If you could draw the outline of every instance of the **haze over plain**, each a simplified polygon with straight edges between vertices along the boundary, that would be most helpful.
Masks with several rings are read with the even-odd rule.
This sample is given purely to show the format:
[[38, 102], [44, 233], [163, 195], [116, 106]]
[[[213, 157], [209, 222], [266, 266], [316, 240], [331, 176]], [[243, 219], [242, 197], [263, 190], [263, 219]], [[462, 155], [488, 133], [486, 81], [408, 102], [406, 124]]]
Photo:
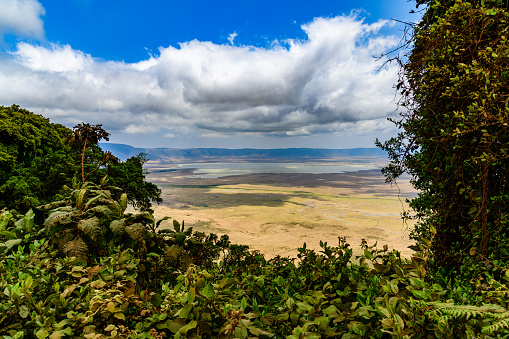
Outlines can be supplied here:
[[101, 125], [112, 134], [111, 141], [141, 147], [188, 147], [267, 148], [304, 147], [337, 148], [372, 147], [375, 137], [386, 139], [397, 132], [386, 119], [396, 108], [397, 98], [395, 88], [397, 68], [394, 63], [381, 68], [386, 58], [374, 58], [398, 46], [404, 26], [390, 20], [416, 21], [418, 15], [408, 15], [412, 5], [403, 0], [343, 2], [329, 1], [246, 1], [242, 2], [224, 1], [151, 2], [76, 0], [54, 1], [19, 0], [0, 0], [0, 33], [2, 37], [0, 56], [0, 105], [16, 104], [70, 127], [83, 121]]

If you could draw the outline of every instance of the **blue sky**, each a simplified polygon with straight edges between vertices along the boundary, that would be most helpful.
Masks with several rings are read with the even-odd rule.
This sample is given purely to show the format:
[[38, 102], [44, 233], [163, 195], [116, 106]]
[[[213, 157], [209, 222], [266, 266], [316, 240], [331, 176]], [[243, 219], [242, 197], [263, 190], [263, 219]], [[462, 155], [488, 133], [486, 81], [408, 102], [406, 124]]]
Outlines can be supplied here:
[[193, 147], [264, 148], [307, 147], [339, 148], [372, 147], [376, 137], [386, 139], [397, 132], [385, 119], [395, 113], [397, 96], [393, 86], [397, 78], [396, 64], [380, 69], [384, 59], [378, 61], [373, 57], [395, 48], [401, 37], [403, 26], [390, 20], [417, 21], [419, 16], [409, 14], [415, 3], [403, 0], [361, 1], [196, 1], [38, 0], [0, 0], [0, 105], [10, 106], [14, 103], [70, 127], [82, 121], [102, 125], [112, 134], [110, 141], [141, 147]]

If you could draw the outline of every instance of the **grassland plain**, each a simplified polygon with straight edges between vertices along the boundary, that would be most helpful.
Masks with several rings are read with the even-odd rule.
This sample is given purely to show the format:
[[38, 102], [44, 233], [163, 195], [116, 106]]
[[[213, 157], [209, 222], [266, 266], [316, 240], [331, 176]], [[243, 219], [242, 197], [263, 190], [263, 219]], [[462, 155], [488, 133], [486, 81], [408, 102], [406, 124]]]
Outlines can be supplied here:
[[278, 255], [295, 257], [297, 253], [296, 249], [305, 242], [309, 248], [319, 250], [319, 240], [337, 245], [338, 236], [344, 236], [355, 250], [364, 238], [371, 244], [376, 241], [380, 247], [385, 244], [401, 251], [404, 256], [410, 256], [408, 231], [413, 226], [402, 222], [401, 213], [408, 208], [405, 199], [416, 195], [408, 180], [399, 180], [397, 187], [386, 184], [380, 170], [373, 170], [333, 174], [306, 174], [302, 173], [234, 175], [216, 178], [192, 178], [192, 169], [187, 169], [157, 172], [157, 167], [152, 163], [152, 173], [146, 178], [162, 189], [163, 204], [155, 207], [155, 218], [168, 216], [179, 221], [185, 221], [186, 227], [192, 227], [197, 231], [227, 234], [233, 243], [249, 245], [253, 249], [258, 250], [269, 258]]

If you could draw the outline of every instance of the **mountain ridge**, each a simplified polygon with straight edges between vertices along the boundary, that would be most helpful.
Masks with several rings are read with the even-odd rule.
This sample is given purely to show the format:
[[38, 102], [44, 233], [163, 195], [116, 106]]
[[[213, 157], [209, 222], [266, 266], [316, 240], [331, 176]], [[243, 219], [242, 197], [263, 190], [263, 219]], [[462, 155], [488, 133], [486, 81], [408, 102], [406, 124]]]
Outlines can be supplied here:
[[327, 149], [325, 148], [281, 148], [267, 149], [245, 148], [239, 149], [217, 148], [189, 148], [185, 149], [175, 148], [139, 148], [124, 144], [110, 143], [100, 143], [102, 150], [110, 152], [121, 160], [125, 160], [140, 153], [145, 153], [148, 161], [170, 163], [209, 162], [235, 161], [240, 162], [281, 162], [324, 161], [332, 161], [347, 157], [376, 157], [387, 158], [387, 154], [382, 150], [378, 148]]

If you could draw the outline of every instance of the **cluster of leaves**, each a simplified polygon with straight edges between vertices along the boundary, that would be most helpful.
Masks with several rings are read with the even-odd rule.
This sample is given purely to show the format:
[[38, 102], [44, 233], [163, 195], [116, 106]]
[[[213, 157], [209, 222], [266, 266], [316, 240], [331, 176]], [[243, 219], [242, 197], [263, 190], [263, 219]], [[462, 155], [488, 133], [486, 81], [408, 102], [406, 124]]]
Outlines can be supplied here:
[[101, 128], [101, 125], [79, 124], [72, 130], [58, 124], [50, 123], [48, 119], [14, 105], [10, 107], [0, 106], [0, 206], [24, 212], [41, 204], [49, 203], [62, 197], [64, 185], [71, 186], [73, 176], [80, 176], [82, 184], [87, 180], [97, 182], [107, 173], [112, 177], [113, 184], [123, 189], [128, 195], [128, 201], [141, 210], [148, 210], [151, 206], [151, 202], [161, 203], [161, 191], [153, 184], [146, 181], [146, 173], [142, 168], [147, 160], [143, 154], [130, 158], [124, 162], [119, 162], [110, 154], [101, 150], [98, 143], [101, 139], [108, 139], [109, 134]]
[[[506, 305], [509, 277], [505, 275], [499, 280], [489, 276], [477, 286], [477, 299], [466, 305], [461, 287], [450, 283], [439, 284], [427, 282], [426, 263], [430, 254], [431, 240], [422, 239], [411, 259], [402, 259], [399, 252], [361, 243], [361, 256], [353, 257], [353, 251], [342, 237], [336, 246], [320, 243], [322, 250], [318, 252], [301, 247], [295, 259], [278, 257], [268, 260], [258, 253], [249, 251], [247, 247], [231, 245], [228, 238], [196, 233], [173, 220], [173, 230], [158, 228], [168, 218], [155, 222], [149, 213], [132, 214], [124, 213], [125, 195], [115, 196], [103, 180], [102, 185], [94, 186], [88, 184], [70, 192], [65, 206], [55, 206], [42, 226], [36, 224], [33, 211], [19, 217], [4, 209], [0, 217], [0, 338], [164, 338], [327, 338], [468, 338], [475, 337], [494, 338], [509, 334], [509, 312]], [[75, 246], [78, 238], [83, 247]]]
[[509, 14], [506, 1], [486, 0], [469, 2], [444, 0], [440, 1], [418, 1], [427, 5], [423, 21], [415, 27], [412, 50], [402, 69], [402, 78], [397, 87], [403, 94], [402, 104], [406, 109], [399, 121], [394, 121], [402, 130], [399, 135], [380, 146], [389, 152], [391, 164], [383, 170], [390, 182], [406, 171], [414, 177], [413, 183], [420, 193], [410, 204], [419, 223], [412, 233], [414, 239], [429, 235], [430, 229], [436, 229], [437, 233], [432, 245], [433, 269], [440, 275], [470, 280], [487, 271], [500, 277], [506, 272], [509, 253], [506, 244], [509, 239], [509, 73], [507, 66], [509, 59]]

